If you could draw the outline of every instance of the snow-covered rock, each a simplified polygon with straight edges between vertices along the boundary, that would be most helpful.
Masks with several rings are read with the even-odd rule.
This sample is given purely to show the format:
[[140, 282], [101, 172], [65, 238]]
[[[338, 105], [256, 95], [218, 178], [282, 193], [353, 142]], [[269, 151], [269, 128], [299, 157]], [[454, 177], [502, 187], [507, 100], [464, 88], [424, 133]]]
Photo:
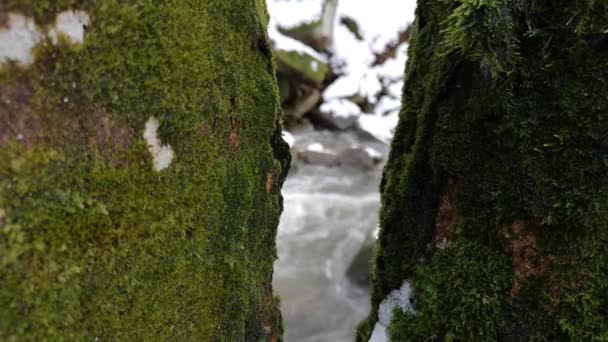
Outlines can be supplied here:
[[282, 137], [284, 141], [288, 144], [290, 148], [293, 148], [295, 144], [295, 138], [292, 134], [287, 131], [282, 131]]
[[310, 144], [306, 147], [306, 151], [321, 152], [328, 152], [324, 147], [322, 144], [317, 142], [318, 143], [314, 143]]
[[356, 147], [348, 149], [342, 151], [339, 156], [339, 161], [340, 165], [346, 165], [360, 168], [366, 170], [371, 170], [375, 168], [382, 160], [379, 156], [371, 154], [367, 149], [360, 147]]
[[361, 131], [382, 142], [389, 143], [392, 139], [394, 131], [398, 122], [399, 112], [397, 111], [393, 111], [386, 115], [379, 115], [371, 114], [358, 116], [357, 128]]
[[[333, 0], [304, 0], [298, 1], [268, 0], [268, 7], [271, 18], [268, 31], [275, 50], [281, 86], [281, 94], [286, 114], [291, 118], [295, 112], [298, 121], [303, 116], [310, 115], [317, 126], [338, 130], [357, 129], [365, 135], [386, 143], [390, 142], [397, 123], [405, 64], [407, 57], [407, 29], [414, 19], [415, 1], [395, 0], [377, 0], [372, 2], [355, 0], [342, 0], [337, 2]], [[304, 36], [322, 27], [332, 38], [328, 49], [321, 48]], [[322, 91], [322, 99], [316, 99], [307, 91], [300, 91], [300, 84], [286, 86], [281, 77], [287, 77], [293, 82], [292, 74], [309, 85]], [[290, 101], [285, 91], [289, 89], [292, 96]], [[327, 83], [328, 76], [333, 82]]]
[[351, 128], [356, 124], [358, 117], [361, 113], [361, 108], [351, 101], [346, 99], [335, 99], [323, 103], [317, 112], [313, 113], [312, 117], [316, 123], [325, 127], [338, 130], [345, 130]]

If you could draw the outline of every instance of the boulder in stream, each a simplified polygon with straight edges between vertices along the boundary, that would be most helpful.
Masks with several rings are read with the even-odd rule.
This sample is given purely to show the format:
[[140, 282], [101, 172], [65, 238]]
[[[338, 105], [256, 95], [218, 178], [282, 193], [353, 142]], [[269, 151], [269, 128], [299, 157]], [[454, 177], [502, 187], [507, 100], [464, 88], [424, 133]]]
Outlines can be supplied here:
[[360, 107], [353, 102], [347, 99], [334, 99], [326, 102], [321, 105], [318, 111], [313, 112], [311, 115], [312, 120], [318, 125], [333, 130], [339, 130], [343, 131], [351, 128], [355, 126], [361, 111]]
[[356, 284], [362, 287], [369, 287], [369, 282], [370, 272], [372, 264], [372, 259], [374, 252], [375, 240], [366, 240], [359, 251], [355, 256], [347, 270], [346, 273], [347, 278]]
[[351, 166], [367, 170], [371, 170], [373, 169], [382, 162], [381, 154], [373, 149], [368, 147], [355, 147], [342, 151], [338, 157], [339, 164]]

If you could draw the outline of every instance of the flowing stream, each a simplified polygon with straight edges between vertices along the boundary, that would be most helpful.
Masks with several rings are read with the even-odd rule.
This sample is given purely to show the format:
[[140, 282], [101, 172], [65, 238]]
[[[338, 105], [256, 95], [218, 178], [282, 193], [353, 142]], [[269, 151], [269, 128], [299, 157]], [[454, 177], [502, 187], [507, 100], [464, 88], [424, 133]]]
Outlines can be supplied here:
[[[370, 243], [378, 223], [379, 195], [378, 185], [381, 177], [382, 164], [370, 171], [350, 166], [326, 167], [295, 162], [283, 188], [284, 206], [277, 239], [279, 259], [275, 264], [274, 288], [281, 298], [281, 308], [284, 321], [286, 342], [352, 342], [354, 337], [356, 326], [369, 312], [369, 287], [354, 283], [347, 275], [347, 269], [365, 242]], [[340, 133], [325, 131], [310, 131], [306, 133], [295, 134], [296, 141], [293, 151], [301, 151], [311, 144], [320, 142], [327, 150], [338, 151], [354, 146], [364, 146], [371, 147], [381, 153], [383, 160], [386, 160], [387, 146], [379, 142], [361, 141], [352, 133]]]

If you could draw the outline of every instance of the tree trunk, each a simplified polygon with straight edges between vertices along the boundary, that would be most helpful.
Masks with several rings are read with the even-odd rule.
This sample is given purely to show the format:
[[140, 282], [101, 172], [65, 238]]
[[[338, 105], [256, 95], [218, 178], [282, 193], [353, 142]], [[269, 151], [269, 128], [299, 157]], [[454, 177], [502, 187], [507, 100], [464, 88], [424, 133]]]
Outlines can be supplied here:
[[275, 235], [282, 204], [280, 189], [289, 165], [289, 151], [281, 136], [281, 114], [269, 42], [266, 35], [267, 15], [264, 0], [138, 1], [85, 1], [73, 7], [63, 5], [71, 2], [6, 0], [0, 6], [0, 340], [51, 341], [57, 340], [120, 341], [194, 340], [199, 341], [278, 341], [281, 334], [280, 314], [271, 289], [272, 267], [276, 256]]
[[415, 313], [398, 313], [389, 328], [393, 341], [587, 341], [608, 339], [608, 26], [608, 5], [603, 1], [535, 1], [467, 0], [453, 1], [419, 0], [409, 53], [401, 115], [381, 186], [382, 197], [381, 224], [372, 282], [372, 313], [360, 326], [358, 340], [367, 341], [378, 318], [377, 310], [384, 298], [406, 280], [412, 283]]

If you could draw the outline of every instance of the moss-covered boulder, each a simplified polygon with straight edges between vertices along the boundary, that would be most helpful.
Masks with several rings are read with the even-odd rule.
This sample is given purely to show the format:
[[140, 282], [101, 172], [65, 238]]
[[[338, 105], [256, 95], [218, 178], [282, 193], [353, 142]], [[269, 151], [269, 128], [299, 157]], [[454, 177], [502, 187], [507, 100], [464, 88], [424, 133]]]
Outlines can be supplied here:
[[281, 74], [310, 83], [318, 87], [320, 87], [330, 69], [327, 63], [319, 59], [304, 52], [300, 51], [277, 50], [275, 53], [278, 66], [278, 70]]
[[[281, 114], [270, 45], [266, 35], [267, 16], [264, 0], [196, 1], [41, 1], [11, 0], [0, 3], [0, 110], [0, 340], [7, 341], [278, 341], [281, 334], [280, 314], [271, 288], [272, 268], [276, 256], [275, 235], [282, 204], [280, 189], [289, 165], [289, 149], [281, 138]], [[11, 37], [25, 37], [19, 46], [22, 56], [4, 49]]]
[[466, 0], [454, 1], [420, 0], [412, 33], [401, 114], [381, 186], [382, 196], [381, 226], [372, 280], [372, 313], [359, 327], [358, 341], [367, 341], [377, 319], [377, 309], [382, 300], [407, 279], [413, 283], [416, 312], [397, 315], [390, 329], [394, 341], [603, 341], [608, 339], [608, 153], [608, 5], [602, 1], [490, 1]]

